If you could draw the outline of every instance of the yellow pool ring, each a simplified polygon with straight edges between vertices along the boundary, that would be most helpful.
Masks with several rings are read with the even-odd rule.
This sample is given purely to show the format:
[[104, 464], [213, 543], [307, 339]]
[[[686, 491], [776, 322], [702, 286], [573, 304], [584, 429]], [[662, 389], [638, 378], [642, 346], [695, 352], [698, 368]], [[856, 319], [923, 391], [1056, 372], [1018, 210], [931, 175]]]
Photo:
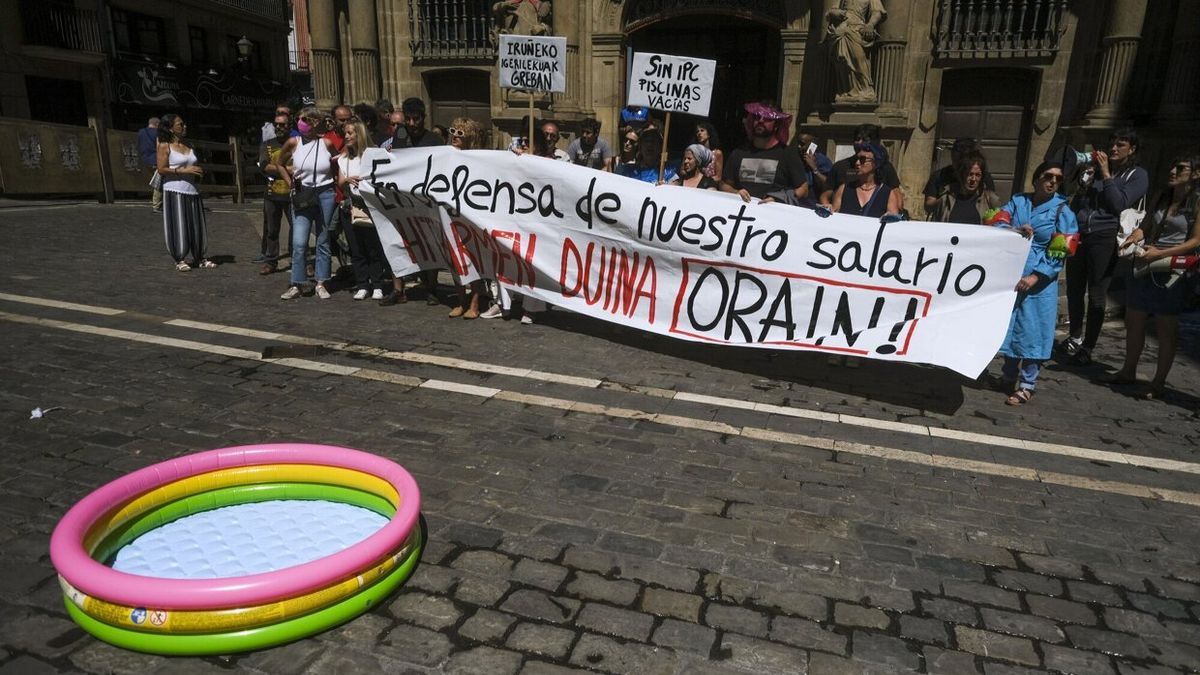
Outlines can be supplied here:
[[336, 485], [358, 489], [378, 495], [399, 508], [400, 498], [394, 487], [385, 480], [373, 475], [350, 469], [322, 465], [300, 464], [269, 464], [237, 467], [208, 472], [163, 485], [137, 497], [100, 518], [89, 529], [82, 541], [83, 549], [90, 554], [107, 535], [130, 520], [152, 509], [182, 498], [226, 487], [262, 483], [299, 482]]

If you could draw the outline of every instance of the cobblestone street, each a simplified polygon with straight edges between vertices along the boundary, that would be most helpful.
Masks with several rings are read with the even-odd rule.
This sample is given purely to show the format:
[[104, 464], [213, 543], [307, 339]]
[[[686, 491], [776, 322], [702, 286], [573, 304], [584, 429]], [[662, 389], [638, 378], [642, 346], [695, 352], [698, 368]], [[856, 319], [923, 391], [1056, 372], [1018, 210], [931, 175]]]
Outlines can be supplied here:
[[[1094, 381], [1119, 365], [1124, 332], [1112, 323], [1088, 369], [1049, 364], [1032, 403], [1013, 409], [996, 390], [942, 369], [869, 361], [856, 368], [829, 366], [824, 355], [708, 346], [671, 340], [557, 310], [538, 323], [448, 320], [446, 307], [415, 301], [390, 307], [353, 301], [344, 287], [330, 299], [279, 300], [287, 275], [257, 275], [259, 206], [211, 201], [209, 255], [222, 265], [178, 274], [164, 248], [161, 219], [142, 203], [0, 205], [0, 421], [0, 673], [521, 673], [874, 673], [1149, 675], [1200, 671], [1200, 320], [1185, 316], [1183, 342], [1165, 401], [1147, 401]], [[286, 441], [336, 444], [383, 455], [407, 467], [421, 486], [428, 542], [414, 576], [382, 605], [332, 631], [279, 648], [219, 658], [178, 659], [127, 652], [94, 639], [69, 620], [48, 554], [49, 534], [69, 507], [97, 487], [129, 471], [182, 454], [232, 445]], [[1151, 340], [1140, 373], [1148, 378], [1156, 351]]]

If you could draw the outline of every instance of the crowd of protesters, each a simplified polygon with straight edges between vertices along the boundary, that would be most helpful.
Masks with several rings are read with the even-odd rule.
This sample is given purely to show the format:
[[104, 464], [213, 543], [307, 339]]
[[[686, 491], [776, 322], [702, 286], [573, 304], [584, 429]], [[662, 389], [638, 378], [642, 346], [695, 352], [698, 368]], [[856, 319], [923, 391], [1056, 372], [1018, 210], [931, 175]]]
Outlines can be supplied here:
[[[1181, 153], [1155, 189], [1139, 161], [1137, 132], [1129, 128], [1114, 130], [1107, 147], [1086, 155], [1066, 151], [1036, 167], [1029, 190], [1002, 202], [979, 142], [961, 138], [950, 147], [952, 163], [932, 173], [923, 189], [923, 210], [931, 221], [1006, 227], [1031, 241], [1008, 331], [1000, 350], [1005, 362], [995, 384], [1003, 389], [1011, 406], [1032, 401], [1042, 365], [1056, 353], [1068, 364], [1086, 366], [1099, 339], [1108, 291], [1122, 255], [1133, 259], [1126, 306], [1126, 348], [1123, 366], [1109, 380], [1115, 385], [1135, 384], [1149, 316], [1153, 315], [1159, 343], [1156, 371], [1141, 394], [1161, 398], [1175, 354], [1179, 314], [1195, 302], [1199, 287], [1194, 269], [1186, 279], [1161, 261], [1196, 253], [1200, 246], [1200, 155]], [[449, 317], [467, 319], [509, 317], [531, 324], [547, 306], [534, 298], [520, 298], [491, 282], [475, 282], [440, 298], [436, 272], [425, 272], [409, 280], [393, 278], [377, 233], [359, 193], [362, 151], [374, 145], [395, 152], [448, 144], [462, 151], [484, 146], [485, 132], [475, 120], [457, 117], [448, 127], [427, 126], [424, 101], [410, 97], [396, 110], [389, 101], [336, 107], [327, 114], [310, 105], [295, 114], [284, 104], [264, 127], [258, 164], [267, 182], [258, 264], [261, 275], [276, 273], [281, 254], [279, 239], [283, 219], [289, 221], [291, 266], [284, 301], [312, 295], [329, 300], [334, 257], [349, 258], [354, 301], [371, 299], [384, 306], [408, 302], [408, 288], [421, 288], [428, 305], [451, 304]], [[578, 136], [563, 148], [561, 127], [554, 120], [538, 120], [533, 138], [513, 137], [510, 149], [644, 181], [731, 193], [748, 202], [755, 199], [810, 209], [823, 218], [833, 213], [867, 216], [889, 222], [909, 219], [905, 194], [876, 125], [863, 124], [854, 129], [853, 154], [833, 163], [810, 133], [802, 132], [790, 143], [791, 117], [770, 101], [745, 103], [743, 121], [747, 141], [738, 148], [723, 148], [715, 128], [708, 122], [697, 123], [679, 157], [668, 162], [662, 125], [645, 107], [623, 109], [616, 150], [600, 135], [601, 123], [591, 118], [578, 123]], [[195, 184], [202, 171], [186, 140], [186, 124], [176, 115], [150, 121], [157, 127], [155, 209], [162, 209], [167, 245], [179, 271], [215, 266], [205, 255], [204, 213]], [[1059, 275], [1065, 266], [1069, 329], [1067, 337], [1056, 344]], [[1121, 224], [1141, 202], [1144, 217], [1130, 233]], [[857, 361], [837, 357], [837, 364], [857, 365]], [[309, 236], [316, 242], [310, 263]]]

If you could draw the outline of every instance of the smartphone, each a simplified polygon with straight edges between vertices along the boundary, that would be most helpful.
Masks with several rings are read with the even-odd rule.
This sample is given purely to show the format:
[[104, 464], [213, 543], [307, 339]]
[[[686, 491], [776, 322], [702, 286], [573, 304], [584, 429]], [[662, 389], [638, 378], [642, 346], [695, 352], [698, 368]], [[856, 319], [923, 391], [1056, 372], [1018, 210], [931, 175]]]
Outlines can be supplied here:
[[815, 142], [810, 142], [806, 150], [807, 154], [815, 154], [818, 146]]

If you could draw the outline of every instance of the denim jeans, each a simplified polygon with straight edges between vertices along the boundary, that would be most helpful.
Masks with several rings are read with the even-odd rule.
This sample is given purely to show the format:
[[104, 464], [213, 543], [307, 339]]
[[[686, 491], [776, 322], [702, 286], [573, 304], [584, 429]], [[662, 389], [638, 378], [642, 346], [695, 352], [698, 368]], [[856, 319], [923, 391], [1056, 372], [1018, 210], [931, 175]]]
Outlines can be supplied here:
[[334, 214], [334, 189], [327, 189], [319, 195], [318, 205], [309, 208], [294, 210], [291, 235], [291, 254], [292, 258], [290, 280], [293, 285], [303, 284], [306, 280], [305, 267], [305, 256], [310, 230], [316, 235], [316, 246], [315, 278], [319, 284], [331, 278], [331, 254], [329, 236]]
[[1017, 382], [1020, 389], [1027, 389], [1031, 391], [1036, 389], [1036, 381], [1040, 373], [1042, 362], [1037, 360], [1020, 359], [1013, 357], [1005, 356], [1002, 371], [1003, 377], [1007, 380]]

